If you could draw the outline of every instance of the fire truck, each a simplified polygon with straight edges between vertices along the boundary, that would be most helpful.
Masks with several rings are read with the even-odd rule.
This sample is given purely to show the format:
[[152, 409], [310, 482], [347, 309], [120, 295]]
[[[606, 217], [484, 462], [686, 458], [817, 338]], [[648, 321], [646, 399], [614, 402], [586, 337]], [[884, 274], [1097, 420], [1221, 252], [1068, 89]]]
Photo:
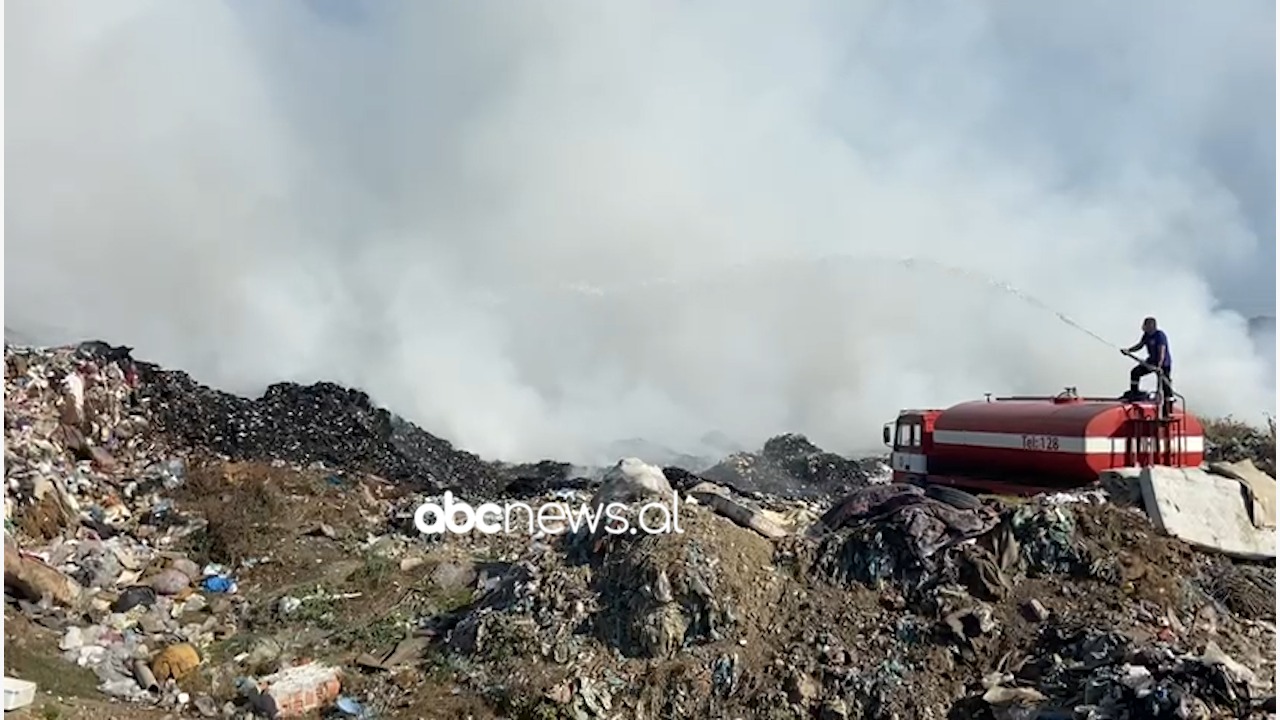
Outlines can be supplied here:
[[1096, 483], [1103, 471], [1129, 467], [1199, 467], [1205, 457], [1203, 425], [1182, 406], [1151, 397], [1132, 400], [1081, 397], [1072, 387], [1055, 396], [993, 397], [962, 403], [946, 409], [901, 410], [896, 421], [885, 425], [882, 440], [892, 448], [891, 463], [895, 482], [952, 486], [963, 490], [1010, 495], [1025, 495], [1076, 489]]

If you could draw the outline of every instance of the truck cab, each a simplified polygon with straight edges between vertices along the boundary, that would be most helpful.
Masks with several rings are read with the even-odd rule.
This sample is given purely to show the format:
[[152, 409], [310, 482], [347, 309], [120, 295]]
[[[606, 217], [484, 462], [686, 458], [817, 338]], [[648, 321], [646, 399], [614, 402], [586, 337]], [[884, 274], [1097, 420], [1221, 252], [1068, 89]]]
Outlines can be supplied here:
[[885, 424], [883, 431], [883, 443], [891, 448], [890, 464], [894, 482], [907, 482], [923, 480], [927, 473], [927, 456], [933, 445], [933, 423], [941, 410], [905, 410], [900, 412], [898, 418], [893, 422]]

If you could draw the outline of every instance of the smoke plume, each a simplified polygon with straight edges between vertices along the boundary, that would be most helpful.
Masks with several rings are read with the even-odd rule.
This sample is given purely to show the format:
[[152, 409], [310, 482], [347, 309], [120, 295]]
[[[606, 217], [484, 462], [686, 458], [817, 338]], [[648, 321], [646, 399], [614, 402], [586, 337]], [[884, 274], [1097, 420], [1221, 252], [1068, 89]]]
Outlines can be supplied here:
[[[611, 442], [636, 437], [695, 453], [710, 430], [748, 446], [780, 431], [798, 431], [835, 450], [872, 449], [899, 407], [944, 406], [986, 393], [1123, 392], [1130, 364], [1115, 348], [1136, 341], [1143, 315], [1156, 315], [1171, 338], [1176, 384], [1197, 414], [1274, 412], [1274, 359], [1250, 343], [1246, 318], [1275, 312], [1275, 3], [1264, 0], [1038, 3], [859, 0], [455, 3], [416, 1], [15, 0], [7, 3], [7, 326], [55, 340], [101, 337], [229, 391], [256, 394], [270, 381], [326, 379], [362, 388], [394, 411], [485, 456], [607, 461]], [[1062, 313], [1103, 340], [1065, 324], [1035, 301]]]

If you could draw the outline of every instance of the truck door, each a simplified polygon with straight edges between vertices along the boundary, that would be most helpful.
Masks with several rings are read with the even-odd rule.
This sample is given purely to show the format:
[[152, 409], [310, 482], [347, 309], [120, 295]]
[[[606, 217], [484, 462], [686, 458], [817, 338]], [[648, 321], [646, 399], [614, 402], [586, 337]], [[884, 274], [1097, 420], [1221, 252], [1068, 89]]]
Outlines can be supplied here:
[[923, 452], [923, 424], [920, 418], [907, 416], [899, 419], [896, 429], [894, 448], [891, 458], [891, 466], [894, 472], [923, 476], [926, 472], [926, 457]]

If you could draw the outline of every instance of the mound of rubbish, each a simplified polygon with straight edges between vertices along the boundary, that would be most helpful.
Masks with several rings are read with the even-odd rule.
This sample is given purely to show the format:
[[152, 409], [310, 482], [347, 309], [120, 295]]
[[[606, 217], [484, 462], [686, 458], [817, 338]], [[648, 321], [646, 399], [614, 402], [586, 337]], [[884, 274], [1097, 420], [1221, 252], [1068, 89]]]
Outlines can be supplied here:
[[[56, 717], [464, 717], [486, 720], [973, 718], [1010, 719], [1265, 718], [1275, 713], [1275, 562], [1250, 562], [1202, 550], [1159, 533], [1144, 512], [1099, 489], [1012, 500], [888, 482], [880, 460], [850, 460], [821, 450], [799, 435], [783, 435], [700, 474], [628, 456], [599, 473], [552, 461], [516, 466], [479, 460], [373, 406], [366, 395], [327, 384], [274, 386], [258, 399], [235, 398], [131, 359], [129, 349], [97, 343], [71, 348], [5, 350], [5, 673], [37, 685], [31, 716]], [[502, 531], [427, 532], [415, 525], [415, 512], [429, 503], [447, 507], [445, 491], [499, 507]], [[614, 502], [622, 512], [587, 517]]]
[[1263, 429], [1229, 418], [1215, 420], [1204, 421], [1206, 444], [1206, 462], [1238, 462], [1246, 459], [1252, 461], [1255, 466], [1270, 475], [1275, 476], [1276, 436], [1276, 427], [1274, 418], [1269, 419], [1267, 428]]
[[736, 453], [699, 474], [701, 478], [730, 487], [743, 494], [760, 494], [786, 498], [814, 498], [838, 496], [858, 487], [884, 479], [888, 473], [883, 461], [876, 459], [850, 459], [823, 450], [800, 434], [785, 434], [768, 440], [759, 453]]
[[142, 366], [142, 383], [137, 399], [146, 405], [157, 429], [178, 445], [210, 451], [235, 460], [278, 460], [298, 464], [321, 463], [328, 467], [358, 470], [396, 481], [432, 489], [457, 488], [492, 490], [502, 484], [495, 467], [373, 404], [367, 394], [325, 382], [304, 386], [292, 383], [271, 384], [260, 398], [249, 399], [214, 390], [194, 382], [186, 373]]

